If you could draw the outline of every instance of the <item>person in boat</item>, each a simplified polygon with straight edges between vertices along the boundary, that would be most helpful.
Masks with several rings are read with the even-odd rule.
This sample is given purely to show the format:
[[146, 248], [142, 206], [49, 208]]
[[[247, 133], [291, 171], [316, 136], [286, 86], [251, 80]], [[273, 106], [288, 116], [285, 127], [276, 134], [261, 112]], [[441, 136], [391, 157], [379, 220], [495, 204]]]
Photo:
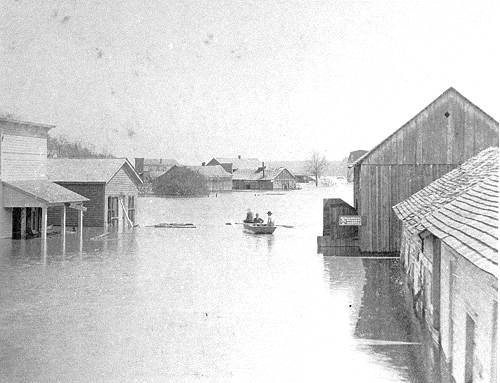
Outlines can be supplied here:
[[252, 211], [249, 209], [247, 212], [246, 218], [245, 218], [243, 222], [246, 223], [253, 223], [254, 219], [254, 217]]
[[256, 212], [255, 217], [253, 221], [253, 223], [262, 223], [264, 222], [262, 218], [260, 218], [258, 212], [257, 214]]
[[274, 226], [274, 221], [272, 219], [272, 212], [270, 211], [267, 212], [268, 217], [267, 224], [269, 226]]

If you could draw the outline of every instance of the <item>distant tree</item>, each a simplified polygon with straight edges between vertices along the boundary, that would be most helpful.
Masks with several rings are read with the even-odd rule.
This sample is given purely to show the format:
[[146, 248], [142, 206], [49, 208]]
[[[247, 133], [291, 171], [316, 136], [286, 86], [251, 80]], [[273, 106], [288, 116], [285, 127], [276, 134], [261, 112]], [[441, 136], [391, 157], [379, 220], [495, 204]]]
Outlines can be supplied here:
[[79, 142], [73, 142], [62, 136], [58, 137], [53, 137], [49, 135], [47, 142], [48, 157], [51, 158], [113, 158], [112, 154], [97, 151], [92, 144], [83, 144]]
[[316, 151], [312, 153], [310, 160], [308, 160], [307, 167], [310, 174], [314, 176], [316, 188], [318, 186], [318, 182], [320, 178], [324, 173], [328, 166], [328, 162], [325, 157], [325, 156], [320, 154], [320, 153]]
[[197, 172], [185, 167], [175, 166], [165, 174], [157, 178], [153, 181], [152, 188], [154, 194], [170, 196], [194, 196], [205, 195], [209, 193], [209, 191], [205, 177], [201, 175]]

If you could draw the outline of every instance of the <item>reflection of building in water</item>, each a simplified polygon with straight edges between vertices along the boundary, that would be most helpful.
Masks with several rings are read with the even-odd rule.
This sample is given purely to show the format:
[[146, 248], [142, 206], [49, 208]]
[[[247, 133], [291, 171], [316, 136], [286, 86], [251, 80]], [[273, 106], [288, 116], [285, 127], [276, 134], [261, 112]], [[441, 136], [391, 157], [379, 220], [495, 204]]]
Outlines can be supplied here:
[[432, 365], [432, 361], [428, 362], [422, 358], [427, 353], [421, 344], [422, 335], [405, 291], [405, 287], [398, 260], [369, 259], [365, 257], [363, 264], [366, 281], [363, 288], [362, 301], [354, 333], [356, 338], [369, 340], [363, 343], [363, 348], [368, 348], [370, 352], [388, 357], [394, 364], [403, 368], [410, 367], [409, 376], [419, 377], [417, 381], [427, 381], [425, 364]]

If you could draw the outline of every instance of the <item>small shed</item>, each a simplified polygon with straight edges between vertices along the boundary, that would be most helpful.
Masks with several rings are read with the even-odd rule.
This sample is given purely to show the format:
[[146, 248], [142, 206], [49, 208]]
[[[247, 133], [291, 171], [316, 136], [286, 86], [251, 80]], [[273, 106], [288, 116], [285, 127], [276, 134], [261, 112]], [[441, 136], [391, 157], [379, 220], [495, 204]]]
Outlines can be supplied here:
[[[85, 205], [87, 209], [82, 225], [90, 227], [122, 227], [133, 226], [136, 220], [136, 212], [138, 192], [138, 188], [143, 182], [127, 159], [49, 159], [47, 166], [49, 180], [85, 197], [89, 200]], [[49, 224], [60, 225], [58, 208], [51, 208], [48, 213]], [[67, 226], [74, 226], [77, 219], [76, 215], [70, 213], [67, 217]]]
[[296, 189], [296, 180], [293, 174], [287, 168], [267, 169], [262, 162], [262, 165], [256, 169], [243, 169], [233, 172], [233, 190], [292, 190]]

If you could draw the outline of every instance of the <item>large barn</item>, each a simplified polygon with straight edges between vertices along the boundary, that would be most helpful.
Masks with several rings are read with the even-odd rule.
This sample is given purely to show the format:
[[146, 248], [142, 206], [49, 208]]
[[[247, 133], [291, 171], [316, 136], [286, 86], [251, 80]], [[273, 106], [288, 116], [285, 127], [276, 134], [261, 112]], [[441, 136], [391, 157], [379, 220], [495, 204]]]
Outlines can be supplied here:
[[487, 147], [498, 146], [499, 134], [499, 123], [453, 88], [449, 88], [435, 100], [390, 136], [351, 165], [354, 169], [354, 208], [361, 217], [362, 225], [359, 229], [359, 240], [360, 250], [364, 252], [398, 252], [400, 247], [401, 224], [393, 212], [392, 207], [467, 160]]

